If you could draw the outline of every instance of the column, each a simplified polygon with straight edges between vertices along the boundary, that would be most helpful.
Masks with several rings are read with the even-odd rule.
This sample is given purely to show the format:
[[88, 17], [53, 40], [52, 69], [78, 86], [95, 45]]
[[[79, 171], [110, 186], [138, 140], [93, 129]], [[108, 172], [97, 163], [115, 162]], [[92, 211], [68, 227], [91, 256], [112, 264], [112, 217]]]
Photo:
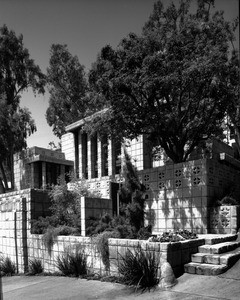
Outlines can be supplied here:
[[108, 175], [111, 176], [115, 174], [115, 172], [113, 160], [114, 149], [113, 148], [113, 143], [112, 139], [110, 139], [108, 145]]
[[98, 159], [98, 164], [97, 162], [98, 168], [98, 177], [100, 177], [104, 176], [102, 165], [102, 142], [98, 137], [97, 139], [97, 149], [98, 155], [97, 153]]
[[89, 135], [87, 135], [87, 175], [88, 179], [91, 179], [92, 178], [91, 174], [92, 176], [92, 169], [91, 154], [91, 139]]

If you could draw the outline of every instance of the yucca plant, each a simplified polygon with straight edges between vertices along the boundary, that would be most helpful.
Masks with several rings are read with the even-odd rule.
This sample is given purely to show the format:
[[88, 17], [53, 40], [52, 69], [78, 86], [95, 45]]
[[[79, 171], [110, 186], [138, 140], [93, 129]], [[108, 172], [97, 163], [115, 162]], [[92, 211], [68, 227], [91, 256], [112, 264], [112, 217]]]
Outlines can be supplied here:
[[68, 252], [58, 256], [57, 258], [56, 265], [61, 272], [66, 276], [71, 276], [78, 277], [87, 274], [87, 259], [86, 255], [83, 250], [83, 252], [69, 253]]
[[144, 251], [139, 247], [132, 252], [128, 248], [125, 256], [120, 257], [123, 259], [119, 266], [119, 272], [122, 276], [122, 279], [125, 284], [130, 285], [136, 286], [136, 289], [139, 288], [143, 291], [147, 289], [149, 290], [157, 285], [159, 281], [157, 274], [158, 271], [159, 261], [156, 257], [154, 252], [148, 251]]
[[34, 258], [33, 260], [29, 260], [29, 264], [28, 266], [29, 270], [29, 274], [34, 275], [43, 273], [43, 269], [44, 270], [42, 265], [42, 261], [39, 259]]
[[13, 263], [9, 257], [5, 257], [7, 258], [2, 258], [0, 262], [0, 271], [2, 275], [11, 276], [15, 274], [16, 272], [16, 266], [14, 262]]

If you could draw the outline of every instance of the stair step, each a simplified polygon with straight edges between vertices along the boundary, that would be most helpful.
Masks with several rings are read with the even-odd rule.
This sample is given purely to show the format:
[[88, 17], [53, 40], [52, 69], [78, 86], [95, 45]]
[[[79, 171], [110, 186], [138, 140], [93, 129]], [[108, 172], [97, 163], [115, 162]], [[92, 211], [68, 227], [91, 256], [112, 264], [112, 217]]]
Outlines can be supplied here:
[[207, 276], [214, 275], [218, 275], [225, 272], [228, 268], [227, 265], [224, 264], [220, 265], [204, 264], [191, 262], [191, 263], [186, 264], [184, 265], [184, 269], [186, 273], [202, 275], [209, 275]]
[[240, 247], [237, 248], [231, 251], [222, 254], [218, 254], [200, 253], [196, 253], [191, 255], [191, 261], [197, 263], [204, 263], [217, 265], [222, 264], [231, 265], [235, 263], [240, 257]]
[[199, 238], [204, 238], [205, 240], [205, 244], [207, 245], [211, 245], [225, 242], [230, 241], [234, 241], [238, 238], [238, 234], [209, 234], [203, 235], [205, 234], [201, 234], [200, 233]]
[[210, 245], [203, 245], [198, 247], [199, 252], [202, 253], [215, 254], [219, 254], [231, 251], [239, 247], [240, 247], [240, 241], [229, 241], [231, 242], [226, 242]]

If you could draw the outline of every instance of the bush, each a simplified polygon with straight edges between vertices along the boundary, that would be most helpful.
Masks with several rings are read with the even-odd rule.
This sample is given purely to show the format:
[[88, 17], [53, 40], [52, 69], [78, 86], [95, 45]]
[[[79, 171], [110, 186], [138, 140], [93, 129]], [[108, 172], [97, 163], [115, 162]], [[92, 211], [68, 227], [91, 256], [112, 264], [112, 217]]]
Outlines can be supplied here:
[[63, 235], [67, 236], [70, 235], [77, 236], [81, 235], [81, 231], [80, 233], [79, 228], [70, 227], [70, 226], [63, 225], [61, 226], [60, 226], [56, 228], [57, 234], [58, 235]]
[[152, 242], [178, 242], [182, 240], [195, 239], [199, 238], [198, 237], [197, 234], [187, 230], [180, 230], [173, 232], [171, 231], [167, 232], [163, 232], [163, 233], [157, 236], [153, 236], [149, 238], [149, 241]]
[[140, 247], [133, 252], [127, 249], [126, 255], [121, 257], [122, 261], [119, 266], [119, 272], [123, 277], [123, 283], [141, 288], [143, 290], [148, 289], [149, 290], [157, 285], [159, 281], [158, 274], [159, 260], [157, 260], [155, 256], [155, 252], [148, 251], [144, 252]]
[[49, 216], [45, 217], [40, 217], [36, 220], [37, 219], [33, 219], [29, 222], [31, 222], [31, 233], [34, 234], [44, 234], [50, 226], [51, 227], [56, 227], [57, 225], [57, 219], [53, 216]]
[[55, 242], [55, 240], [58, 235], [58, 228], [49, 227], [45, 233], [43, 234], [42, 239], [43, 243], [45, 247], [48, 251], [49, 255], [51, 255], [52, 248]]
[[108, 271], [110, 267], [109, 254], [109, 250], [108, 239], [111, 238], [119, 238], [119, 233], [115, 231], [106, 231], [104, 232], [103, 232], [94, 237], [94, 241], [96, 244], [97, 249], [100, 254], [102, 260], [105, 267], [106, 271]]
[[76, 251], [76, 253], [70, 253], [68, 252], [64, 254], [57, 257], [57, 260], [56, 265], [61, 272], [66, 276], [70, 276], [79, 277], [87, 274], [87, 256], [86, 256], [84, 251], [83, 250], [81, 251]]
[[29, 260], [29, 264], [28, 266], [29, 270], [29, 274], [34, 275], [43, 273], [43, 269], [42, 262], [40, 259], [36, 259], [36, 258], [32, 260]]
[[220, 201], [219, 200], [217, 204], [220, 206], [223, 205], [238, 205], [239, 203], [238, 204], [237, 200], [230, 196], [227, 196], [223, 197]]
[[13, 263], [9, 257], [5, 257], [7, 258], [2, 258], [0, 262], [0, 271], [2, 275], [11, 276], [15, 274], [16, 272], [16, 267], [15, 263]]

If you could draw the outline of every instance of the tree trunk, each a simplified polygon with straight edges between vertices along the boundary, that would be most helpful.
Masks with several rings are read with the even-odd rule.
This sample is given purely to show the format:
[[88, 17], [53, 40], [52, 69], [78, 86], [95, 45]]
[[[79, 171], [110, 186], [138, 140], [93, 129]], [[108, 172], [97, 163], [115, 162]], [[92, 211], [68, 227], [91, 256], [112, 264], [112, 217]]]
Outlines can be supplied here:
[[2, 179], [0, 176], [0, 194], [1, 194], [5, 193], [5, 189], [3, 185]]
[[[2, 161], [1, 163], [0, 161], [0, 167], [1, 173], [3, 177], [3, 181], [5, 186], [4, 190], [7, 190], [8, 188], [8, 182], [5, 171], [3, 165]], [[1, 182], [2, 184], [2, 181]]]

